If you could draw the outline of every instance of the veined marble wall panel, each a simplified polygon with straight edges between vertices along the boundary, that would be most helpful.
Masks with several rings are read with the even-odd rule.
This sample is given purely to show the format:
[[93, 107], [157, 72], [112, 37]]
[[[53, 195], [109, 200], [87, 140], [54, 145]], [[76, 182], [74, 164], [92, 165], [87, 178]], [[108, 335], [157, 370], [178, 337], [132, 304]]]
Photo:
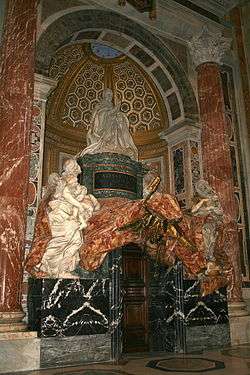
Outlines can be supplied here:
[[196, 280], [183, 279], [183, 267], [179, 261], [174, 267], [167, 268], [158, 263], [150, 261], [149, 274], [149, 333], [150, 349], [153, 351], [181, 352], [179, 353], [216, 348], [221, 348], [230, 344], [230, 337], [227, 306], [226, 290], [223, 288], [216, 292], [205, 297], [201, 297], [200, 288], [200, 282]]
[[40, 159], [41, 155], [41, 148], [43, 144], [44, 127], [43, 126], [43, 116], [44, 106], [43, 102], [38, 100], [34, 100], [33, 109], [33, 119], [31, 133], [31, 148], [30, 169], [29, 184], [28, 201], [29, 205], [28, 207], [27, 230], [26, 237], [28, 241], [31, 241], [33, 236], [34, 220], [38, 203], [40, 192], [41, 194], [41, 163]]
[[144, 177], [144, 186], [148, 184], [154, 177], [159, 176], [161, 177], [161, 182], [158, 189], [160, 191], [169, 191], [169, 175], [168, 164], [166, 158], [163, 156], [153, 158], [149, 159], [145, 159], [141, 162], [149, 169], [149, 171]]
[[185, 173], [185, 162], [188, 156], [187, 153], [187, 142], [181, 142], [171, 148], [170, 152], [171, 168], [171, 191], [177, 198], [182, 207], [187, 207], [187, 193], [188, 189], [187, 184], [187, 179]]
[[[42, 158], [44, 135], [44, 118], [45, 104], [43, 101], [35, 99], [33, 103], [33, 116], [31, 132], [31, 145], [30, 168], [29, 179], [28, 202], [27, 220], [26, 229], [25, 256], [30, 250], [31, 246], [34, 232], [34, 228], [37, 210], [38, 205], [41, 193], [42, 181]], [[23, 286], [22, 303], [23, 309], [27, 315], [27, 289], [28, 274], [24, 272]], [[27, 321], [27, 316], [25, 318]]]
[[[198, 180], [202, 178], [203, 173], [202, 172], [201, 147], [199, 137], [199, 128], [194, 129], [194, 133], [186, 127], [187, 132], [185, 141], [185, 131], [181, 132], [184, 134], [178, 134], [178, 131], [173, 133], [168, 136], [164, 137], [169, 144], [169, 148], [171, 172], [170, 176], [171, 178], [171, 191], [177, 198], [182, 207], [190, 207], [192, 203], [192, 199], [195, 192], [195, 185]], [[178, 139], [183, 139], [183, 142], [178, 142]]]
[[30, 328], [39, 332], [42, 337], [62, 337], [82, 335], [88, 335], [106, 333], [109, 327], [109, 278], [91, 279], [81, 279], [77, 280], [71, 279], [30, 279], [29, 281], [29, 313], [30, 311], [29, 322]]
[[245, 188], [244, 179], [242, 171], [242, 153], [244, 152], [240, 141], [238, 117], [236, 111], [235, 90], [234, 86], [233, 71], [231, 67], [227, 66], [222, 66], [221, 71], [222, 85], [225, 105], [226, 119], [227, 117], [228, 132], [230, 140], [230, 147], [233, 175], [234, 191], [237, 208], [237, 221], [239, 241], [241, 256], [240, 254], [241, 269], [244, 280], [249, 280], [249, 259], [247, 242], [249, 237], [249, 231], [246, 223], [247, 223], [246, 195]]
[[[45, 116], [46, 102], [49, 91], [56, 86], [56, 81], [47, 78], [36, 74], [35, 77], [35, 85], [33, 105], [33, 114], [31, 131], [30, 135], [31, 139], [30, 168], [29, 175], [28, 204], [25, 249], [25, 256], [30, 250], [33, 238], [35, 221], [36, 217], [37, 209], [41, 196], [42, 190], [42, 168], [43, 162], [44, 142], [45, 120]], [[23, 281], [22, 305], [25, 312], [27, 313], [27, 288], [28, 276], [27, 272], [24, 272]], [[27, 320], [27, 315], [25, 319]]]
[[190, 161], [191, 165], [192, 183], [192, 191], [194, 194], [194, 189], [195, 185], [202, 176], [201, 165], [201, 153], [200, 146], [199, 142], [192, 140], [191, 140], [189, 144], [190, 146]]

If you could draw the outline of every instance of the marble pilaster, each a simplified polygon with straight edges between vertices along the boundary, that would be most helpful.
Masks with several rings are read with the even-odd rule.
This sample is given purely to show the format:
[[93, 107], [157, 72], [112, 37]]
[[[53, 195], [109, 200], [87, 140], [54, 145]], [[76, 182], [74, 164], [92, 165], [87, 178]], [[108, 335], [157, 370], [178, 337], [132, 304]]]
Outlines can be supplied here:
[[[220, 199], [230, 229], [228, 232], [230, 246], [226, 249], [233, 265], [234, 271], [234, 278], [232, 286], [229, 291], [229, 301], [232, 303], [242, 303], [241, 269], [239, 261], [240, 257], [236, 218], [237, 217], [234, 193], [233, 176], [233, 172], [230, 152], [229, 131], [225, 114], [225, 109], [221, 78], [219, 65], [225, 52], [229, 47], [231, 42], [228, 38], [224, 38], [219, 34], [213, 34], [205, 27], [200, 35], [193, 37], [189, 44], [191, 53], [197, 70], [198, 97], [200, 109], [200, 118], [202, 126], [201, 140], [204, 177], [216, 191]], [[232, 314], [235, 315], [235, 308]]]
[[201, 127], [197, 124], [183, 124], [180, 126], [176, 126], [170, 127], [167, 131], [161, 134], [161, 138], [166, 140], [169, 150], [169, 157], [171, 168], [171, 192], [176, 195], [178, 200], [183, 207], [190, 207], [194, 191], [194, 185], [202, 177], [201, 156]]
[[0, 98], [0, 158], [1, 162], [0, 175], [0, 236], [1, 240], [0, 253], [0, 332], [25, 330], [26, 326], [22, 321], [24, 314], [21, 307], [21, 290], [23, 271], [22, 265], [24, 253], [24, 245], [26, 221], [27, 198], [29, 178], [30, 138], [30, 132], [32, 120], [32, 112], [34, 81], [34, 62], [37, 0], [9, 0], [5, 20], [1, 59]]
[[33, 237], [35, 218], [37, 209], [41, 195], [42, 189], [42, 168], [43, 162], [44, 142], [45, 120], [46, 105], [48, 97], [51, 92], [57, 85], [57, 81], [43, 76], [39, 74], [35, 74], [34, 94], [33, 109], [33, 115], [30, 138], [31, 146], [29, 176], [28, 201], [27, 226], [26, 229], [26, 251], [28, 251]]
[[[47, 100], [50, 93], [56, 87], [57, 81], [43, 76], [39, 74], [35, 74], [33, 107], [32, 112], [33, 116], [32, 121], [30, 136], [31, 150], [30, 155], [29, 174], [28, 197], [27, 222], [26, 224], [25, 247], [25, 258], [30, 250], [33, 237], [36, 214], [42, 191], [42, 175], [44, 144], [45, 120], [45, 115]], [[28, 278], [28, 274], [24, 272], [23, 282], [22, 307], [27, 316], [27, 298]]]

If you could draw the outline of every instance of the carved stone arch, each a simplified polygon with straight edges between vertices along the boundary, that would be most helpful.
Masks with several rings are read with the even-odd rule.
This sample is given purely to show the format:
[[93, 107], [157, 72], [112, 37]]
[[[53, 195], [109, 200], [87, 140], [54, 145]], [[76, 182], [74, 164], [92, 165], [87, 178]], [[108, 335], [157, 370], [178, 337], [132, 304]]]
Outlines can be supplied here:
[[[36, 65], [37, 71], [44, 74], [47, 73], [51, 59], [59, 48], [67, 44], [71, 41], [72, 35], [81, 31], [94, 29], [107, 30], [123, 34], [148, 50], [170, 75], [178, 90], [179, 95], [172, 93], [167, 98], [170, 106], [180, 106], [179, 114], [177, 109], [177, 117], [175, 123], [182, 122], [186, 120], [196, 122], [198, 118], [198, 113], [197, 104], [193, 90], [184, 70], [172, 53], [160, 39], [142, 26], [134, 21], [122, 15], [110, 11], [95, 9], [85, 9], [65, 14], [59, 18], [55, 19], [40, 36], [37, 46]], [[172, 117], [176, 116], [171, 110]]]

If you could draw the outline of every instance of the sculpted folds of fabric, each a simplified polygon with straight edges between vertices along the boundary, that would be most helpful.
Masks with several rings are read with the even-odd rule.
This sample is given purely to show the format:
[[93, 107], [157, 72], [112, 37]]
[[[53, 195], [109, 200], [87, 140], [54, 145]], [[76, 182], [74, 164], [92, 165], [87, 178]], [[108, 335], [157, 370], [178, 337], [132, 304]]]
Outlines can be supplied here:
[[[80, 266], [87, 270], [93, 271], [100, 267], [107, 254], [122, 246], [132, 242], [143, 246], [150, 256], [165, 264], [173, 265], [177, 259], [183, 261], [188, 277], [201, 276], [202, 290], [204, 295], [212, 292], [216, 289], [227, 284], [230, 271], [230, 265], [227, 261], [226, 257], [214, 255], [216, 267], [209, 267], [205, 257], [203, 232], [204, 218], [197, 217], [183, 214], [175, 198], [168, 194], [154, 193], [150, 198], [133, 201], [123, 198], [111, 198], [100, 200], [101, 208], [90, 216], [86, 229], [80, 229], [73, 226], [64, 238], [65, 244], [60, 244], [62, 250], [67, 249], [70, 255], [72, 252], [77, 256], [73, 259], [75, 263], [69, 271], [73, 271], [75, 265], [79, 262]], [[36, 228], [36, 233], [32, 250], [26, 264], [26, 269], [36, 277], [47, 276], [40, 272], [39, 265], [46, 254], [46, 246], [53, 243], [53, 232], [49, 228], [48, 214], [46, 210], [48, 206], [48, 198], [40, 206]], [[223, 230], [217, 238], [217, 253], [220, 254], [223, 246]], [[73, 243], [71, 238], [73, 231], [75, 231]], [[55, 260], [61, 255], [56, 252]], [[66, 228], [61, 228], [62, 232]]]

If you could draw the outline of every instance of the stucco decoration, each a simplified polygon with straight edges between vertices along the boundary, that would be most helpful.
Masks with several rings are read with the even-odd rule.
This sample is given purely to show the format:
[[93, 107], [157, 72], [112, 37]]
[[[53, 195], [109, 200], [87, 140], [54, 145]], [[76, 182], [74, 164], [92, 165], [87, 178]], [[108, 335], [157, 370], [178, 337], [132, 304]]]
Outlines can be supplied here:
[[231, 39], [223, 37], [221, 33], [214, 33], [209, 30], [205, 25], [200, 34], [193, 37], [189, 43], [190, 50], [194, 65], [197, 66], [203, 63], [210, 62], [214, 62], [220, 64], [222, 63], [222, 59], [225, 53], [229, 50], [231, 43]]

